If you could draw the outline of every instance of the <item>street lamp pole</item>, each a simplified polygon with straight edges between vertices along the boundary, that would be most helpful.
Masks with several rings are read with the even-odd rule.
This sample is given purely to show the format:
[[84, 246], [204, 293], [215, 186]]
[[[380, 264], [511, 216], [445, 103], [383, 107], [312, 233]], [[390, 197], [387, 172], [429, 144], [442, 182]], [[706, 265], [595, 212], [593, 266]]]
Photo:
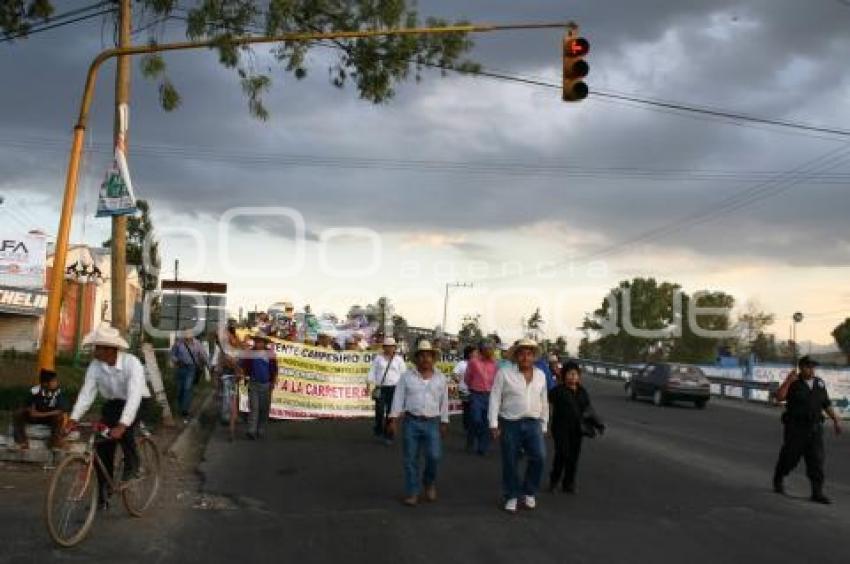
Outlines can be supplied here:
[[792, 319], [793, 320], [792, 327], [792, 343], [793, 363], [796, 368], [798, 358], [797, 327], [797, 324], [803, 321], [804, 317], [801, 312], [794, 312]]
[[[155, 44], [107, 49], [96, 56], [89, 67], [77, 123], [74, 129], [55, 250], [55, 264], [64, 264], [68, 252], [71, 222], [77, 193], [79, 171], [84, 140], [98, 72], [103, 63], [112, 58], [171, 51], [176, 51], [215, 47], [220, 43], [220, 39], [210, 39], [204, 41]], [[258, 44], [304, 42], [337, 39], [352, 39], [387, 36], [409, 36], [441, 34], [481, 33], [514, 30], [560, 29], [568, 27], [572, 22], [540, 23], [495, 25], [458, 25], [441, 27], [317, 32], [295, 32], [272, 36], [237, 37], [229, 40], [229, 45], [242, 46]], [[64, 277], [61, 269], [53, 269], [49, 282], [48, 302], [38, 359], [38, 369], [55, 369], [55, 359]]]
[[101, 271], [98, 267], [93, 265], [90, 267], [77, 261], [65, 269], [65, 278], [69, 281], [74, 281], [77, 285], [77, 304], [74, 345], [74, 351], [72, 364], [75, 368], [79, 366], [81, 354], [81, 344], [83, 320], [85, 308], [86, 290], [87, 285], [91, 283], [102, 283], [103, 279]]

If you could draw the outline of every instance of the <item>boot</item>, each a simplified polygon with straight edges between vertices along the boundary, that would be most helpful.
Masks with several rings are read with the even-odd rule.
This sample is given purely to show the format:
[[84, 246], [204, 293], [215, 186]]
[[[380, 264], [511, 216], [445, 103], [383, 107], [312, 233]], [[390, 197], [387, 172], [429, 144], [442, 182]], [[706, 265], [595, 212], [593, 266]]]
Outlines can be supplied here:
[[773, 482], [773, 489], [775, 493], [784, 495], [785, 493], [783, 478], [779, 475], [774, 475]]
[[813, 502], [821, 504], [827, 505], [831, 504], [831, 500], [823, 494], [822, 487], [821, 485], [813, 485], [811, 498], [809, 499]]

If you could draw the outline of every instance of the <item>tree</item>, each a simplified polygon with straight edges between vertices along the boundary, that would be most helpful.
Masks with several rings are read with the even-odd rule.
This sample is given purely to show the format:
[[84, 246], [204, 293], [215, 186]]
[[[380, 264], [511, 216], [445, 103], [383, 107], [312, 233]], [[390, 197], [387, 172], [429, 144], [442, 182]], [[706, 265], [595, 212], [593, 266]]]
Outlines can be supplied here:
[[[139, 199], [136, 203], [139, 213], [129, 217], [127, 223], [126, 256], [127, 264], [136, 266], [139, 270], [139, 277], [140, 285], [146, 291], [155, 291], [159, 284], [159, 269], [161, 265], [158, 242], [154, 238], [154, 226], [151, 216], [149, 202]], [[149, 240], [149, 255], [145, 263], [145, 240]], [[103, 247], [111, 247], [111, 239], [103, 243]]]
[[850, 317], [847, 317], [842, 323], [835, 327], [831, 334], [841, 351], [847, 355], [848, 359], [848, 363], [850, 363]]
[[740, 336], [741, 346], [742, 351], [754, 352], [754, 348], [757, 340], [762, 353], [767, 352], [764, 348], [767, 342], [763, 331], [769, 326], [773, 324], [775, 320], [775, 316], [762, 310], [760, 306], [757, 302], [751, 300], [745, 305], [745, 310], [738, 315], [736, 329]]
[[775, 336], [771, 334], [759, 333], [751, 344], [750, 351], [759, 362], [774, 362], [780, 360], [780, 355], [778, 346], [776, 342]]
[[477, 346], [483, 339], [483, 333], [480, 327], [480, 314], [475, 314], [473, 315], [465, 315], [462, 319], [461, 328], [458, 334], [459, 347], [463, 348], [469, 345]]
[[530, 337], [536, 340], [540, 340], [540, 336], [542, 333], [542, 327], [545, 323], [541, 313], [540, 312], [540, 308], [538, 307], [527, 320], [524, 325]]
[[[629, 322], [634, 328], [656, 331], [669, 327], [675, 322], [673, 305], [676, 293], [681, 287], [677, 284], [665, 282], [659, 284], [654, 278], [636, 278], [630, 281], [623, 281], [611, 291], [600, 307], [590, 316], [585, 318], [581, 329], [590, 332], [595, 332], [601, 336], [593, 343], [597, 357], [614, 362], [628, 363], [645, 361], [664, 339], [649, 339], [633, 334], [626, 330], [626, 314], [629, 314]], [[625, 311], [626, 297], [630, 306], [629, 312]], [[612, 310], [616, 306], [616, 316]]]
[[[388, 29], [418, 26], [422, 20], [406, 0], [197, 0], [188, 8], [178, 5], [178, 0], [136, 0], [135, 26], [147, 33], [148, 42], [156, 43], [162, 39], [165, 28], [159, 24], [168, 20], [185, 21], [187, 38], [194, 41], [213, 40], [221, 65], [235, 71], [247, 100], [250, 115], [265, 121], [269, 115], [262, 98], [272, 85], [271, 74], [258, 71], [251, 46], [234, 46], [234, 39], [254, 34], [270, 36], [291, 32], [325, 32], [333, 30]], [[331, 83], [340, 89], [350, 82], [355, 85], [361, 98], [378, 105], [394, 98], [396, 86], [412, 77], [417, 81], [421, 80], [423, 67], [430, 66], [467, 72], [476, 72], [480, 66], [462, 58], [474, 45], [465, 33], [440, 34], [440, 35], [394, 36], [310, 43], [297, 42], [280, 44], [271, 51], [284, 71], [300, 80], [307, 76], [307, 52], [316, 47], [332, 47], [338, 55], [328, 69]], [[37, 24], [53, 21], [55, 1], [51, 0], [0, 0], [0, 30], [7, 38], [24, 37]], [[160, 103], [169, 112], [180, 106], [182, 97], [168, 76], [165, 62], [158, 54], [141, 57], [141, 70], [146, 77], [159, 80]], [[442, 27], [449, 24], [444, 20], [429, 18], [424, 21], [430, 27]]]
[[[692, 363], [714, 363], [717, 357], [719, 346], [725, 342], [723, 338], [704, 337], [695, 333], [694, 329], [688, 321], [691, 308], [695, 307], [706, 308], [733, 308], [735, 298], [722, 292], [704, 293], [696, 300], [685, 294], [682, 295], [683, 302], [682, 307], [683, 317], [685, 321], [682, 325], [682, 336], [672, 340], [672, 347], [669, 353], [669, 359], [673, 361]], [[696, 321], [700, 329], [715, 332], [724, 332], [730, 329], [731, 323], [728, 314], [697, 315]]]

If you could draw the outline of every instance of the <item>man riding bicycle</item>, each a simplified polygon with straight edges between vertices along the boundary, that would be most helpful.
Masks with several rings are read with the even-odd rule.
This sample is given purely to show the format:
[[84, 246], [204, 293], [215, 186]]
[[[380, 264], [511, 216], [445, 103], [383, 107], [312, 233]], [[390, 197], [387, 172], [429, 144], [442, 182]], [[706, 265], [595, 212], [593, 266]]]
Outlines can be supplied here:
[[[68, 422], [68, 429], [72, 428], [89, 409], [99, 393], [106, 400], [101, 409], [101, 422], [109, 428], [109, 440], [97, 444], [98, 454], [108, 474], [112, 475], [116, 443], [120, 443], [124, 456], [123, 482], [138, 478], [139, 458], [135, 441], [135, 431], [138, 425], [138, 413], [142, 399], [151, 397], [146, 382], [144, 369], [138, 358], [127, 352], [128, 344], [120, 335], [119, 331], [108, 324], [102, 324], [98, 329], [86, 336], [83, 342], [83, 346], [93, 346], [93, 359], [86, 372], [85, 379]], [[106, 480], [98, 467], [99, 496], [98, 507], [104, 509], [108, 507], [109, 492]]]

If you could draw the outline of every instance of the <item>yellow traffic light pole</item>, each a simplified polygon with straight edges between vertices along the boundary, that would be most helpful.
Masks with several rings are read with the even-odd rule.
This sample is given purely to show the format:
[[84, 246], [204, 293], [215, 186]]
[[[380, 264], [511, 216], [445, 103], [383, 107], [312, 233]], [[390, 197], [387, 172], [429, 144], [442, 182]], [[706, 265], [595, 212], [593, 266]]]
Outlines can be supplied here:
[[[108, 49], [96, 56], [89, 68], [77, 123], [74, 129], [52, 271], [50, 277], [47, 309], [44, 323], [38, 361], [39, 369], [54, 370], [63, 289], [65, 264], [69, 245], [70, 228], [77, 192], [79, 171], [84, 139], [98, 71], [103, 63], [112, 58], [126, 56], [214, 47], [219, 43], [215, 39], [198, 42], [180, 42]], [[296, 32], [273, 36], [252, 36], [232, 39], [229, 43], [240, 46], [258, 44], [290, 42], [304, 42], [331, 39], [352, 39], [385, 36], [464, 33], [480, 33], [515, 30], [556, 29], [568, 27], [570, 22], [560, 23], [541, 23], [494, 25], [460, 25], [441, 27], [351, 31], [309, 32]]]

